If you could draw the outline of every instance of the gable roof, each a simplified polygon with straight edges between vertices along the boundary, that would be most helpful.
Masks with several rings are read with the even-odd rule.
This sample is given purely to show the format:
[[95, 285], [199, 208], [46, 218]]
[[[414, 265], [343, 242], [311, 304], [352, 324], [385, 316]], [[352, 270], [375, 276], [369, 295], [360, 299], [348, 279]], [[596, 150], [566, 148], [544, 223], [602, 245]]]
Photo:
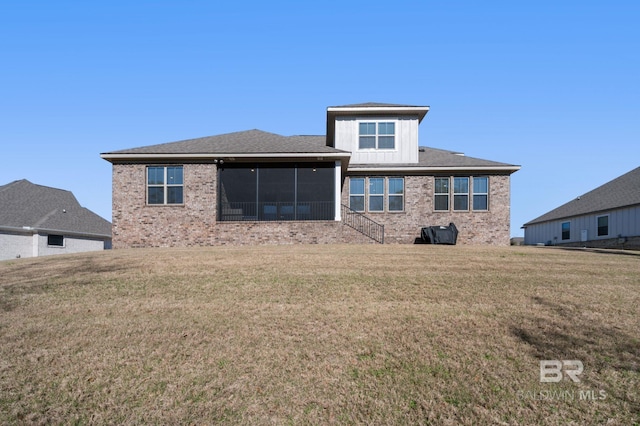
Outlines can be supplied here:
[[116, 151], [101, 154], [102, 158], [109, 160], [137, 157], [190, 157], [199, 158], [221, 156], [262, 156], [275, 154], [301, 156], [306, 155], [350, 156], [347, 152], [326, 146], [326, 136], [285, 136], [254, 129], [250, 130], [179, 141]]
[[511, 164], [487, 160], [467, 156], [459, 152], [422, 146], [419, 149], [419, 163], [383, 165], [375, 164], [362, 164], [352, 165], [348, 168], [352, 171], [373, 171], [377, 170], [412, 171], [416, 172], [421, 171], [433, 173], [433, 172], [446, 171], [500, 171], [512, 173], [520, 169], [520, 166]]
[[0, 228], [19, 230], [40, 230], [69, 234], [111, 238], [111, 224], [100, 216], [81, 206], [75, 197], [70, 191], [33, 184], [27, 180], [22, 179], [0, 186]]
[[526, 223], [523, 227], [534, 224], [605, 211], [640, 204], [640, 166], [623, 175], [604, 184], [585, 194], [546, 213], [541, 216]]

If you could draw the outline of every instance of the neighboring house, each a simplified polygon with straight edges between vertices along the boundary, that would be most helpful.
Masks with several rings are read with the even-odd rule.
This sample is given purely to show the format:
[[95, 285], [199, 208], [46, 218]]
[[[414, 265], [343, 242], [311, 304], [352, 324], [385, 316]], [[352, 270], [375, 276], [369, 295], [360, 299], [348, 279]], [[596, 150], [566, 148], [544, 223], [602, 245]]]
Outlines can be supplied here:
[[525, 232], [525, 244], [535, 244], [596, 247], [629, 248], [640, 248], [640, 167], [639, 167], [523, 225]]
[[414, 243], [423, 226], [457, 224], [460, 243], [508, 245], [510, 234], [510, 176], [519, 166], [468, 157], [456, 152], [418, 146], [418, 127], [430, 107], [368, 103], [327, 108], [327, 136], [285, 136], [253, 130], [104, 153], [100, 156], [113, 164], [113, 248], [132, 247], [267, 243], [330, 243], [373, 242]]
[[34, 184], [24, 179], [0, 186], [0, 260], [67, 253], [102, 250], [111, 246], [111, 223], [80, 205], [72, 193], [68, 191]]

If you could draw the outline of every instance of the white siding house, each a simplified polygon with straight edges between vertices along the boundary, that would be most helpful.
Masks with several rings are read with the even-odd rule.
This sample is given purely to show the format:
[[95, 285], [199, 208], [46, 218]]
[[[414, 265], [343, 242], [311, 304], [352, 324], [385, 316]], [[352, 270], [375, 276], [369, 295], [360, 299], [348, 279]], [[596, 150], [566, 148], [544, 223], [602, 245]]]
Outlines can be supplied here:
[[640, 167], [639, 167], [553, 210], [523, 225], [525, 232], [525, 244], [565, 245], [573, 246], [630, 248], [640, 248]]
[[71, 192], [34, 184], [26, 180], [19, 180], [0, 187], [0, 260], [79, 252], [104, 250], [111, 247], [111, 223], [80, 205]]
[[[418, 162], [418, 116], [413, 117], [338, 117], [335, 123], [336, 131], [335, 135], [336, 149], [352, 152], [350, 164], [405, 164]], [[373, 136], [366, 135], [361, 137], [373, 139], [380, 138], [375, 127], [380, 127], [380, 124], [392, 128], [385, 137], [393, 137], [393, 147], [377, 149], [373, 146], [359, 147], [360, 127], [373, 127]]]

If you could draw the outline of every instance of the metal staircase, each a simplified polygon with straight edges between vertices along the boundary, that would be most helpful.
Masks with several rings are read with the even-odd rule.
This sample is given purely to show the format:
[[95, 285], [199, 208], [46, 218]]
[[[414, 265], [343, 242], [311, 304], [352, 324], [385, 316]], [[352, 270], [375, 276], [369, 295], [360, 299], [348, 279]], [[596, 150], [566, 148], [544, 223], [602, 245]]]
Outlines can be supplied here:
[[344, 224], [354, 229], [364, 235], [381, 244], [384, 244], [384, 225], [378, 223], [363, 214], [352, 209], [342, 203], [341, 208], [341, 217]]

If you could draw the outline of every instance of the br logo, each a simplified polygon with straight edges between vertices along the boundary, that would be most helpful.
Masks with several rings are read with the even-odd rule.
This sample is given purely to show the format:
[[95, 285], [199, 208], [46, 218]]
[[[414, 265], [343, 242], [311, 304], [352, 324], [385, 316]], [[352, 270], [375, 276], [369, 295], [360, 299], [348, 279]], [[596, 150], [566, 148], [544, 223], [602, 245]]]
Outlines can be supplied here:
[[582, 362], [578, 360], [540, 360], [540, 382], [560, 382], [566, 374], [573, 382], [580, 382], [580, 380], [577, 376], [581, 374], [584, 368]]

